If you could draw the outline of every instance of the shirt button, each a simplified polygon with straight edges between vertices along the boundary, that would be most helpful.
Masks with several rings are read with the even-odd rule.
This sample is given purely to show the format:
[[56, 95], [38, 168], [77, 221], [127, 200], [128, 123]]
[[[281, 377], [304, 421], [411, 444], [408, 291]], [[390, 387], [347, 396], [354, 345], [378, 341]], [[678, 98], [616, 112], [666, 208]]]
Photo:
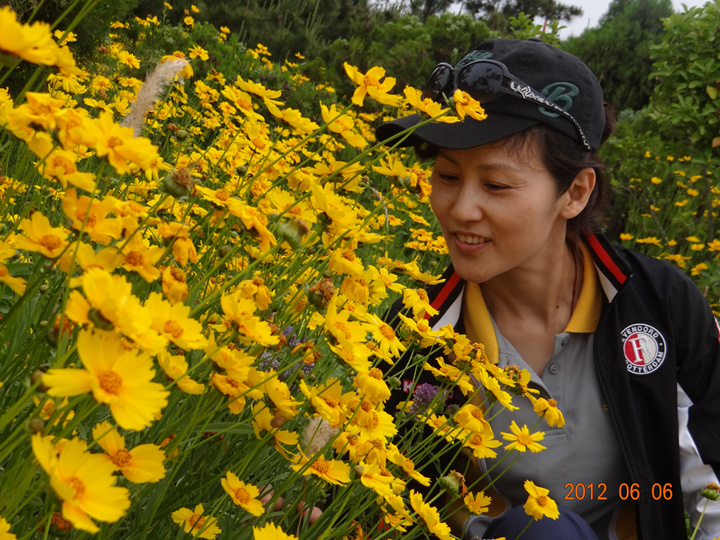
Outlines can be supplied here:
[[551, 364], [548, 368], [549, 373], [553, 375], [555, 375], [559, 372], [560, 368], [560, 366], [556, 364]]
[[564, 347], [568, 345], [570, 341], [570, 338], [568, 337], [566, 337], [562, 340], [561, 345], [563, 347]]

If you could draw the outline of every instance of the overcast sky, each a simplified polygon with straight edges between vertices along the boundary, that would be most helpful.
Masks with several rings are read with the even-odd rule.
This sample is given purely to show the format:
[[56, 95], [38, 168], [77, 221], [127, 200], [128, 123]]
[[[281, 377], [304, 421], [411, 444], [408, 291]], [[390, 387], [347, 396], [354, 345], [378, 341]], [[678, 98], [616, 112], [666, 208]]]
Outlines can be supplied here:
[[[587, 28], [596, 26], [601, 16], [605, 14], [610, 3], [610, 0], [562, 0], [561, 3], [577, 6], [583, 8], [583, 15], [578, 17], [569, 23], [564, 23], [567, 28], [563, 29], [560, 33], [561, 38], [565, 38], [571, 35], [578, 35]], [[680, 12], [685, 11], [681, 4], [685, 4], [688, 8], [705, 4], [707, 0], [673, 0], [673, 7], [676, 12]]]

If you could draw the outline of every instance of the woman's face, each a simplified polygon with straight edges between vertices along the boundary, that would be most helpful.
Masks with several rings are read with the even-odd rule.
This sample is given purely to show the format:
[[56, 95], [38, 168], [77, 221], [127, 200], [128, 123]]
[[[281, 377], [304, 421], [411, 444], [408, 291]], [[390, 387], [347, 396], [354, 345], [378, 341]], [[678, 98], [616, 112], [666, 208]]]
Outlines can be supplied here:
[[432, 190], [430, 201], [447, 243], [453, 266], [460, 276], [468, 281], [482, 283], [509, 272], [528, 271], [537, 273], [547, 271], [563, 252], [566, 230], [566, 221], [578, 212], [568, 212], [568, 204], [571, 198], [568, 193], [558, 196], [555, 182], [530, 144], [516, 152], [509, 151], [503, 142], [464, 150], [440, 149], [431, 178]]

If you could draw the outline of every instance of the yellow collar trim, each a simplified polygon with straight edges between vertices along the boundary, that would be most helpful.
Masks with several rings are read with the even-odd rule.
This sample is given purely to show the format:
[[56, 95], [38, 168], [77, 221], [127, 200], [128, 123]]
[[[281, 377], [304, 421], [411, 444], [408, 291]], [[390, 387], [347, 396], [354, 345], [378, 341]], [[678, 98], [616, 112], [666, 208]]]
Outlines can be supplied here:
[[[462, 309], [462, 313], [466, 334], [471, 341], [483, 344], [486, 355], [492, 363], [498, 364], [499, 350], [498, 343], [491, 317], [485, 303], [479, 284], [468, 282], [465, 288]], [[602, 296], [598, 281], [596, 269], [589, 251], [584, 244], [579, 243], [583, 258], [583, 286], [574, 311], [565, 331], [575, 333], [594, 333], [597, 328], [601, 313], [602, 305]]]

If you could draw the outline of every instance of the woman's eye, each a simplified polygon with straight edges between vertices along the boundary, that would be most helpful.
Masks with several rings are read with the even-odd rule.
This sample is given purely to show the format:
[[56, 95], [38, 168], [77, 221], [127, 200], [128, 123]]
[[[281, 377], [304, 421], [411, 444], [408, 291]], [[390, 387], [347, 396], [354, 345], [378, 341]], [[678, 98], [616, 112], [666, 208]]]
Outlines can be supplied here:
[[485, 185], [486, 189], [490, 190], [491, 191], [500, 191], [508, 188], [507, 187], [507, 186], [499, 184], [497, 184], [489, 183]]
[[439, 179], [445, 182], [456, 182], [458, 179], [458, 177], [453, 175], [439, 173], [436, 175], [440, 178]]

